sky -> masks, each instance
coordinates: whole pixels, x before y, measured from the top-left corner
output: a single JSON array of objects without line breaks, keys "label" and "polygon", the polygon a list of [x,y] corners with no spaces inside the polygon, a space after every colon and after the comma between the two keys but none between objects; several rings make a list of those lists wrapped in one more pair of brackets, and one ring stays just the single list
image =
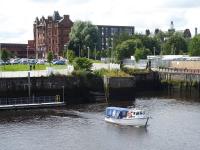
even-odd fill
[{"label": "sky", "polygon": [[135,31],[138,33],[145,33],[145,30],[148,29],[153,33],[156,28],[166,31],[170,28],[170,22],[173,21],[176,30],[183,30],[189,28],[192,34],[194,34],[195,27],[200,28],[200,20],[199,16],[200,12],[200,0],[1,0],[0,6],[0,43],[27,43],[27,41],[33,39],[33,23],[36,17],[40,18],[43,16],[46,18],[52,15],[54,11],[59,11],[59,13],[62,17],[65,14],[69,14],[72,21],[80,20],[85,21],[90,21],[94,24],[105,25],[112,25],[135,26]]}]

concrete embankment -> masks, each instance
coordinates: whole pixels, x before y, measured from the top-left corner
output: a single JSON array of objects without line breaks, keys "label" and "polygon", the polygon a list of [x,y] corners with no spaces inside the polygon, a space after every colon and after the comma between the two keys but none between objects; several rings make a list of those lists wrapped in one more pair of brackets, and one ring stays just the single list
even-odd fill
[{"label": "concrete embankment", "polygon": [[189,69],[170,68],[163,68],[165,69],[160,69],[159,73],[159,77],[161,81],[162,89],[164,89],[170,94],[176,93],[177,94],[182,97],[194,97],[195,99],[200,97],[200,75],[199,70]]},{"label": "concrete embankment", "polygon": [[132,77],[103,77],[105,78],[90,76],[81,77],[65,76],[60,76],[38,77],[34,77],[26,78],[28,77],[16,78],[0,78],[0,98],[11,97],[23,97],[52,96],[59,95],[60,99],[64,99],[68,103],[79,103],[99,101],[114,100],[134,100],[136,90],[140,90],[153,89],[157,87],[159,83],[157,74],[153,72],[146,74],[138,74]]}]

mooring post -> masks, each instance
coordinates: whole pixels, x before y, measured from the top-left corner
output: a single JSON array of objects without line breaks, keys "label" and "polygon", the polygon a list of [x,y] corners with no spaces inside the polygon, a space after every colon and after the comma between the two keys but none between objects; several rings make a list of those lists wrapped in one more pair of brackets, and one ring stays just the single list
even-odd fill
[{"label": "mooring post", "polygon": [[104,89],[106,101],[106,103],[108,103],[109,93],[109,78],[104,75]]},{"label": "mooring post", "polygon": [[28,95],[30,100],[31,91],[30,86],[31,88],[30,76],[30,72],[28,72]]}]

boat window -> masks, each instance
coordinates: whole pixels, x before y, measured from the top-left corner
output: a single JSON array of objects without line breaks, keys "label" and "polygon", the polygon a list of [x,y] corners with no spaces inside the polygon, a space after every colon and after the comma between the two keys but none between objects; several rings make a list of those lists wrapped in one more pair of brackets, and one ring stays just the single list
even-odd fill
[{"label": "boat window", "polygon": [[122,111],[122,117],[124,117],[128,114],[127,113],[126,111]]},{"label": "boat window", "polygon": [[140,115],[143,115],[142,111],[141,113],[140,111]]},{"label": "boat window", "polygon": [[136,115],[139,115],[139,112],[136,112]]},{"label": "boat window", "polygon": [[112,116],[115,116],[116,113],[115,109],[112,113]]}]

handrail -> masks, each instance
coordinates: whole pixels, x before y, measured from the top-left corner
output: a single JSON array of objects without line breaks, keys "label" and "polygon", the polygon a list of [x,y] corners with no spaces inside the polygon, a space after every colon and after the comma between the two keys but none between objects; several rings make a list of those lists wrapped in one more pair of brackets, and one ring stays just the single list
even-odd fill
[{"label": "handrail", "polygon": [[11,98],[0,98],[0,105],[11,105],[26,104],[34,104],[49,103],[56,103],[63,102],[62,100],[61,102],[59,98],[59,102],[56,98],[56,96],[41,96],[37,97],[33,96],[34,97],[27,97]]}]

